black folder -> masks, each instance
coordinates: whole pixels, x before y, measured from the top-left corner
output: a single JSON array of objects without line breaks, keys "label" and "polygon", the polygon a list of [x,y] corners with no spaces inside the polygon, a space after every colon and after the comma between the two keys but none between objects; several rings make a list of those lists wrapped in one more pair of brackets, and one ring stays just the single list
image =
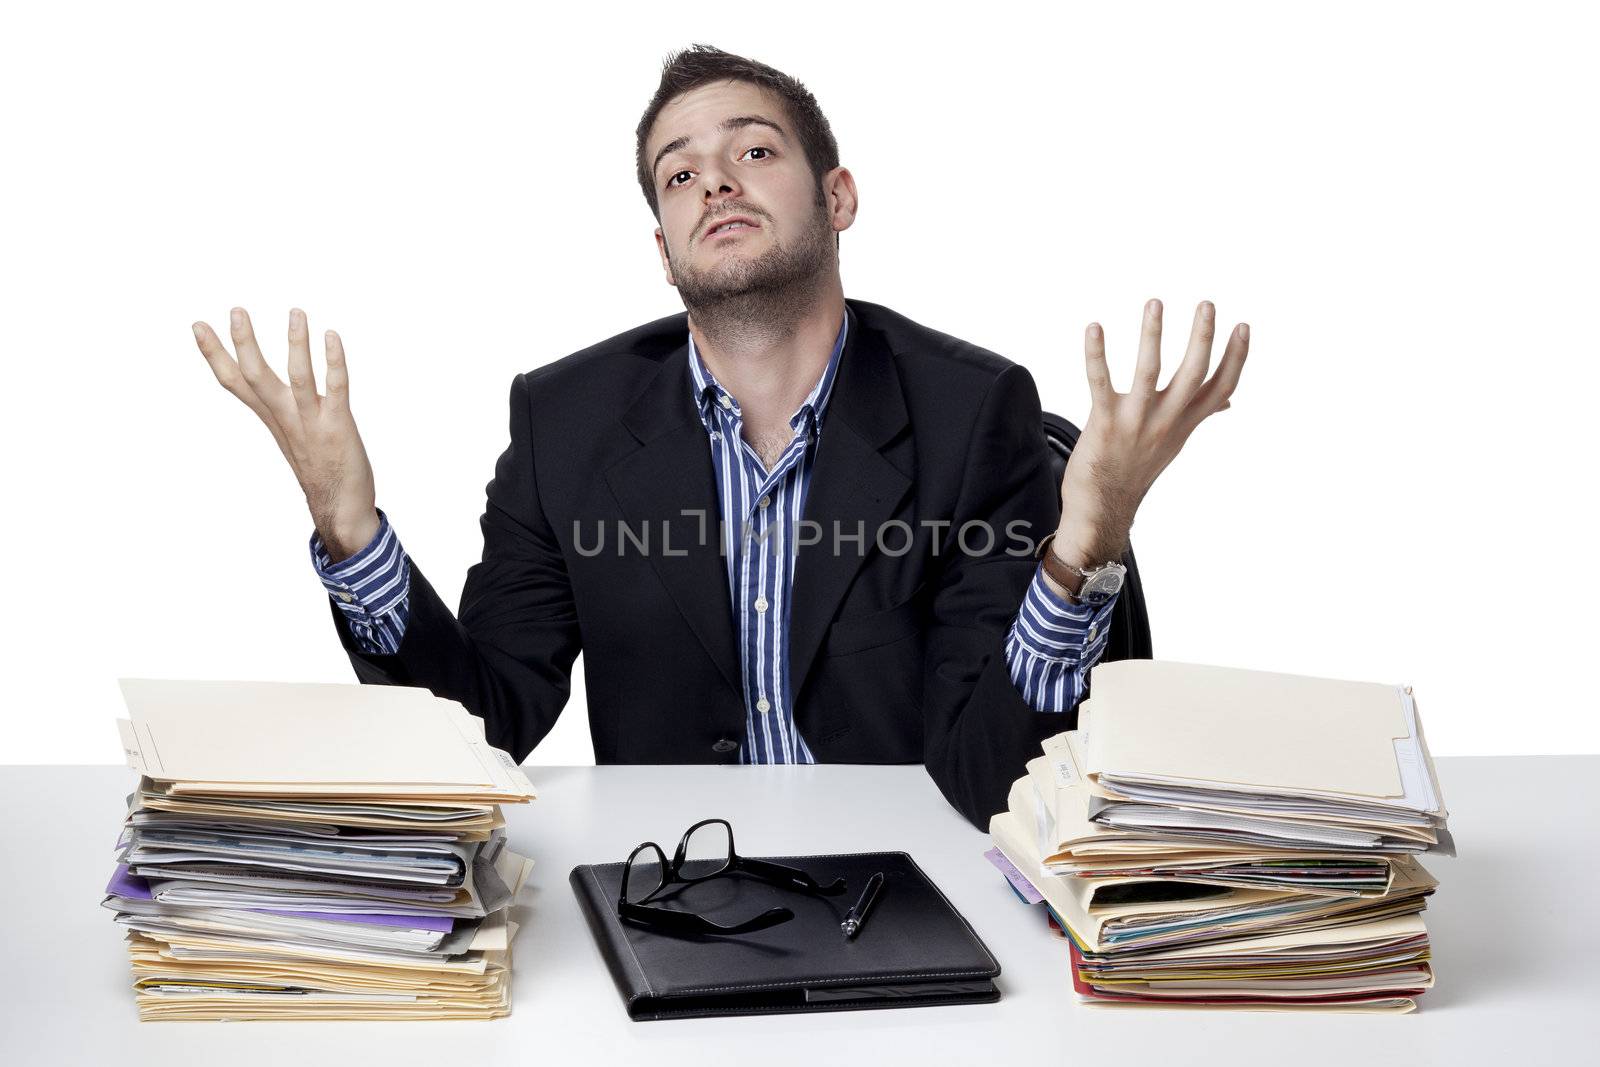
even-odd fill
[{"label": "black folder", "polygon": [[[632,1020],[994,1002],[1000,994],[993,981],[1001,967],[971,927],[909,855],[901,851],[850,854],[761,858],[803,869],[824,885],[841,876],[847,880],[846,892],[835,896],[816,896],[780,888],[736,873],[670,889],[651,905],[693,911],[721,924],[735,924],[779,905],[793,910],[795,918],[766,929],[737,935],[677,935],[620,921],[616,910],[623,864],[579,865],[568,878]],[[855,940],[845,939],[840,924],[873,873],[883,871],[885,885]],[[693,861],[684,873],[696,874]]]}]

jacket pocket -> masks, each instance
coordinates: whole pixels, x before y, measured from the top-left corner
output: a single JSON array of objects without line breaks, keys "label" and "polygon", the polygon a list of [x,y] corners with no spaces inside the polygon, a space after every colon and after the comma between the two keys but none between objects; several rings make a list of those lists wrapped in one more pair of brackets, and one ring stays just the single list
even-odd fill
[{"label": "jacket pocket", "polygon": [[845,655],[893,643],[921,630],[924,624],[923,611],[924,607],[920,589],[912,597],[900,604],[864,615],[840,617],[833,622],[824,641],[824,654],[830,656]]}]

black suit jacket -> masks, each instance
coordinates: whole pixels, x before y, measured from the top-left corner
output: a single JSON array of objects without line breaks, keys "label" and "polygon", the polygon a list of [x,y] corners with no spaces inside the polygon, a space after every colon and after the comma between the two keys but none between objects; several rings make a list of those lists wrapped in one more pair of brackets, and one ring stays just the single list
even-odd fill
[{"label": "black suit jacket", "polygon": [[[427,687],[484,718],[489,741],[521,762],[550,730],[569,696],[571,663],[584,650],[590,729],[599,763],[738,763],[746,713],[708,441],[692,399],[687,359],[687,315],[653,321],[515,378],[510,389],[510,440],[486,488],[483,558],[467,572],[458,612],[453,615],[412,560],[409,623],[395,655],[361,652],[330,598],[333,624],[361,682]],[[847,299],[848,336],[822,427],[804,514],[816,543],[798,547],[789,631],[793,709],[799,732],[822,763],[923,763],[949,802],[979,829],[1006,804],[1007,791],[1047,735],[1075,726],[1077,714],[1035,713],[1008,676],[1002,644],[1036,567],[1026,548],[1057,526],[1060,490],[1047,461],[1037,390],[1024,367],[872,303]]]}]

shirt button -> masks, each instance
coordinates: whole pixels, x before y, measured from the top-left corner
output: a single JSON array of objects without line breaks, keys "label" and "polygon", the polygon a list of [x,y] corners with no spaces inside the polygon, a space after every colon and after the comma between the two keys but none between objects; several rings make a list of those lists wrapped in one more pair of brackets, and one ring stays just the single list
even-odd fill
[{"label": "shirt button", "polygon": [[347,603],[352,602],[354,598],[350,593],[344,592],[340,592],[338,595],[340,599]]},{"label": "shirt button", "polygon": [[770,710],[770,702],[765,698],[759,698],[756,704],[756,709],[764,714]]},{"label": "shirt button", "polygon": [[769,506],[770,502],[770,495],[763,495],[758,501],[758,507],[765,508]]},{"label": "shirt button", "polygon": [[759,613],[765,612],[769,605],[767,599],[763,596],[758,596],[753,603],[755,610]]},{"label": "shirt button", "polygon": [[720,397],[720,402],[724,408],[732,409],[733,403],[732,398],[726,394]]},{"label": "shirt button", "polygon": [[1092,624],[1087,631],[1087,639],[1092,642],[1096,637],[1098,632],[1098,628],[1097,624]]}]

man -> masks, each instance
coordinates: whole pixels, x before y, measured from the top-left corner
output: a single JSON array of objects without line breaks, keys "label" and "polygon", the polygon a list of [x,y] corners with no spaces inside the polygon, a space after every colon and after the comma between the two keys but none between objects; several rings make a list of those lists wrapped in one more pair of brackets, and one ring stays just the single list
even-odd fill
[{"label": "man", "polygon": [[1120,562],[1138,503],[1201,419],[1229,405],[1249,340],[1241,324],[1208,379],[1215,311],[1201,303],[1184,360],[1166,390],[1158,390],[1161,304],[1148,304],[1133,389],[1125,395],[1111,389],[1099,325],[1088,327],[1085,344],[1093,407],[1058,487],[1049,470],[1032,377],[999,356],[842,293],[837,243],[858,212],[857,188],[814,97],[797,81],[762,64],[699,45],[671,57],[637,131],[638,180],[658,224],[654,236],[667,283],[676,287],[687,313],[660,319],[518,376],[511,385],[510,441],[487,488],[483,559],[468,571],[457,616],[444,605],[375,502],[372,470],[350,413],[345,355],[334,331],[325,333],[327,396],[315,392],[304,313],[290,311],[288,386],[265,365],[243,308],[232,311],[237,365],[205,323],[194,330],[217,379],[265,420],[305,491],[315,527],[309,547],[342,642],[362,682],[424,686],[483,717],[489,740],[521,762],[547,733],[567,700],[573,658],[585,651],[590,729],[598,762],[923,762],[950,803],[982,829],[1044,737],[1073,725],[1120,589]]}]

